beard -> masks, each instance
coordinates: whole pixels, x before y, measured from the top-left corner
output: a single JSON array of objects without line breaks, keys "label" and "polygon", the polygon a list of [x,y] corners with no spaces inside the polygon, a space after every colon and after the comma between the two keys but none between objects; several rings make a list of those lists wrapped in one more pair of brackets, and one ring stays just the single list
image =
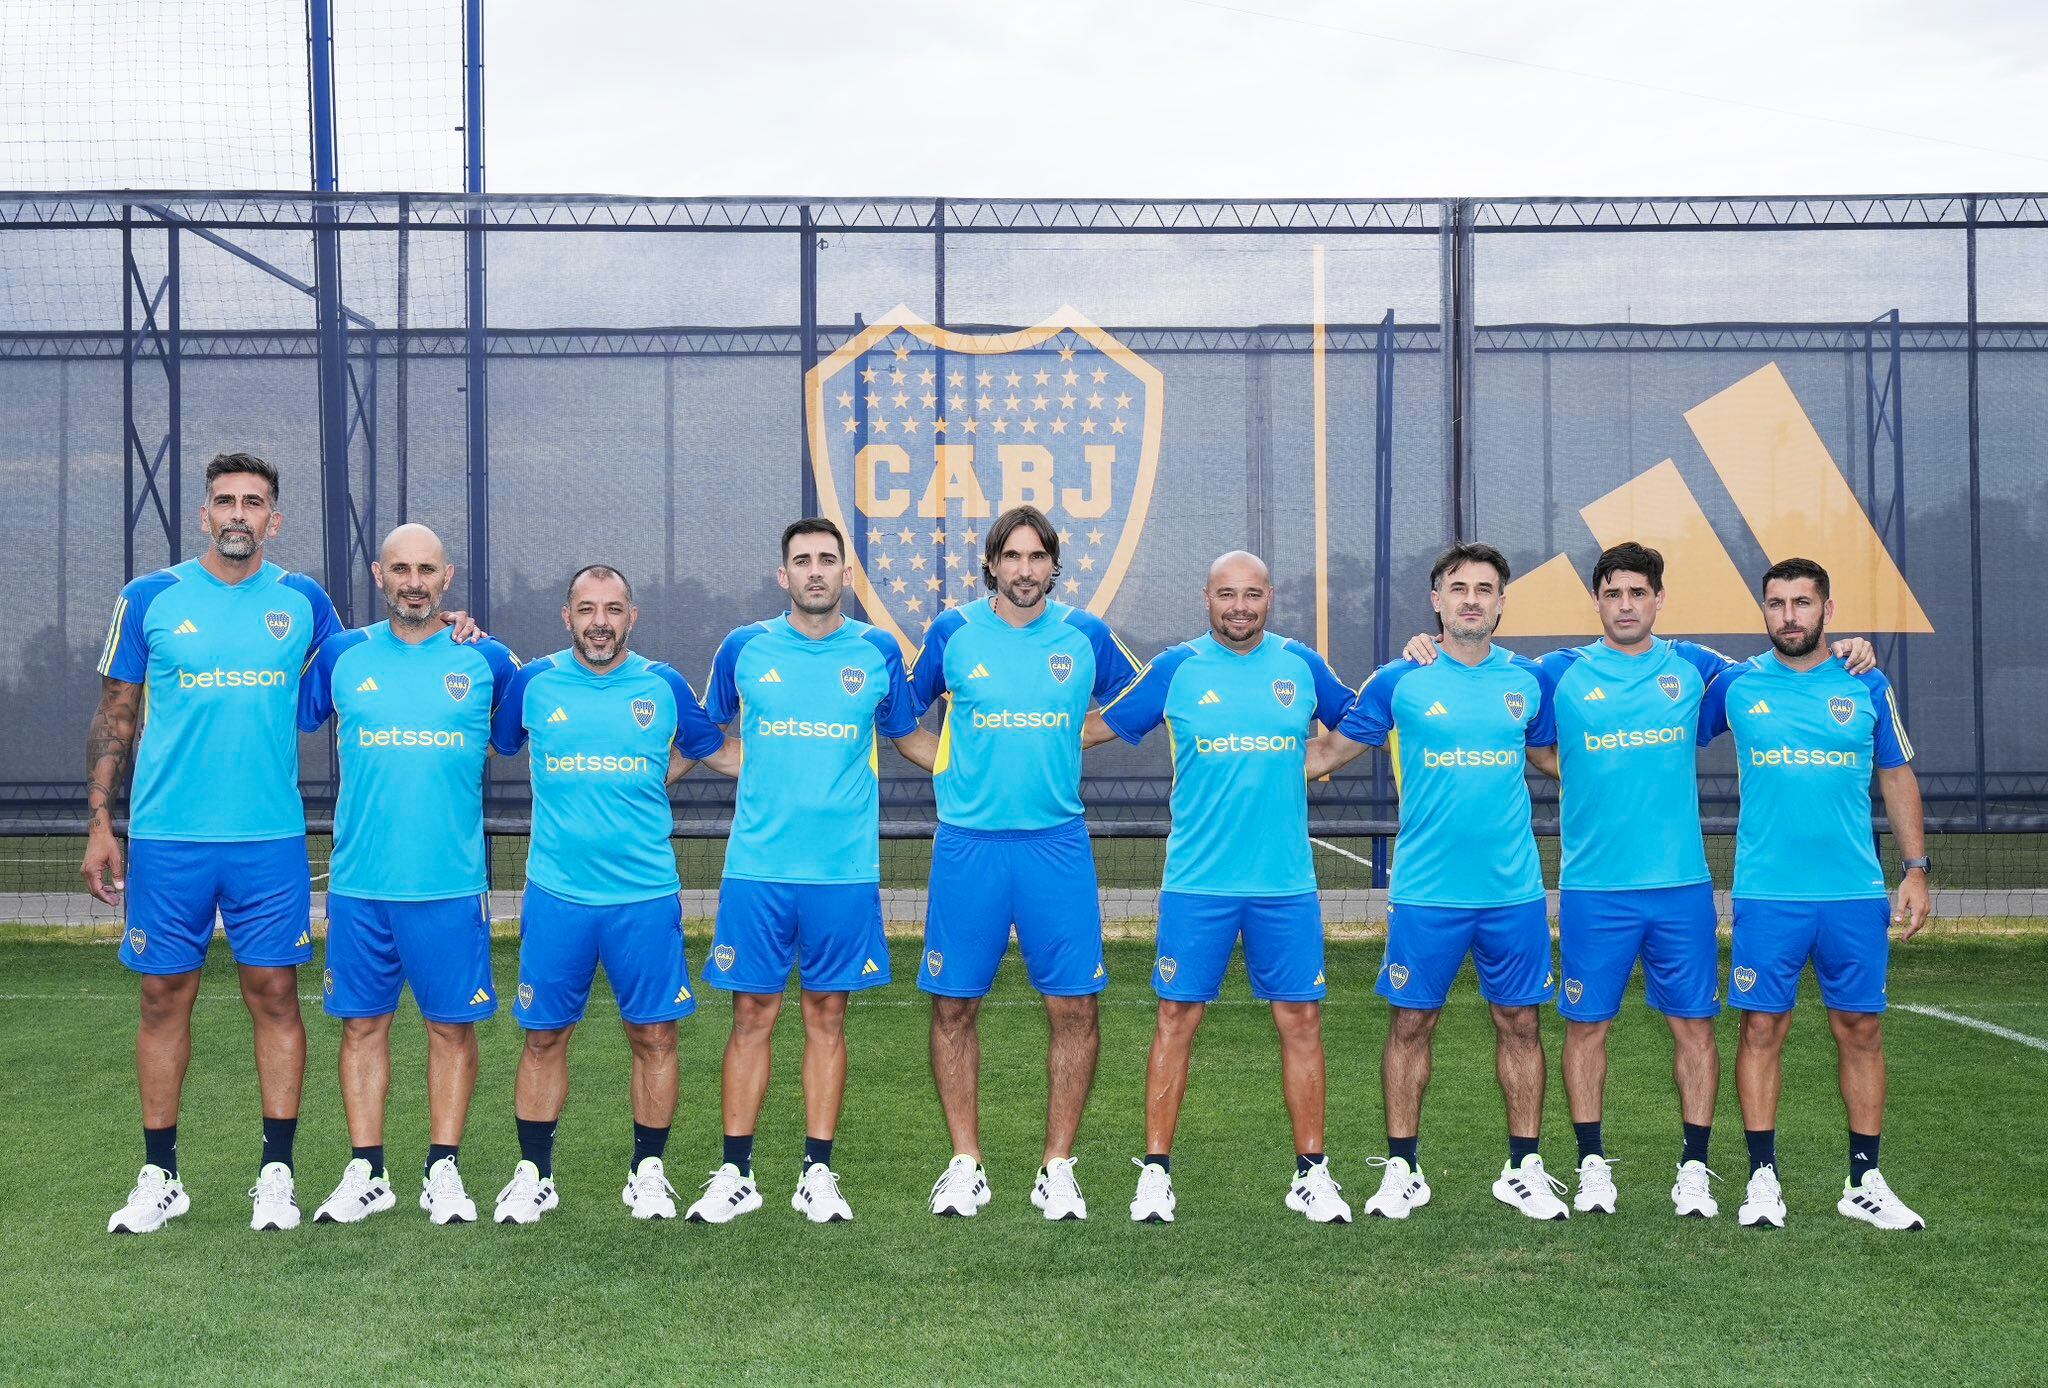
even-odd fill
[{"label": "beard", "polygon": [[407,609],[404,600],[387,596],[386,601],[390,619],[394,624],[413,629],[417,629],[439,620],[438,606],[428,597],[425,613],[415,615]]},{"label": "beard", "polygon": [[997,582],[998,591],[1004,600],[1020,610],[1028,610],[1043,602],[1047,596],[1050,580],[1045,584],[1035,585],[1028,600],[1019,596],[1020,584]]},{"label": "beard", "polygon": [[1821,628],[1817,627],[1793,636],[1781,636],[1777,630],[1771,631],[1770,640],[1778,653],[1789,658],[1802,658],[1813,653],[1820,643],[1823,635]]},{"label": "beard", "polygon": [[811,594],[799,589],[791,588],[791,599],[794,606],[808,615],[819,616],[830,612],[838,606],[840,601],[840,594],[836,593]]},{"label": "beard", "polygon": [[[584,631],[572,632],[572,643],[577,653],[587,663],[593,666],[607,665],[619,659],[625,651],[624,633],[614,628],[599,627]],[[598,639],[609,641],[610,655],[600,656],[593,647]]]},{"label": "beard", "polygon": [[252,530],[244,527],[225,527],[214,535],[214,545],[218,553],[224,558],[237,561],[245,560],[253,555],[257,547],[256,539]]}]

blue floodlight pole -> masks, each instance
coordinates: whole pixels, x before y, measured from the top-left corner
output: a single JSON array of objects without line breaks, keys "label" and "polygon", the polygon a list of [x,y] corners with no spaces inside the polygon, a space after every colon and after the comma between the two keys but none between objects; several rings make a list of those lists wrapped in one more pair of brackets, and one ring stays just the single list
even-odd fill
[{"label": "blue floodlight pole", "polygon": [[309,62],[313,184],[315,195],[315,288],[318,355],[325,586],[344,624],[352,622],[352,565],[350,545],[349,426],[347,403],[347,334],[343,320],[339,236],[332,196],[338,188],[333,61],[333,0],[308,0]]},{"label": "blue floodlight pole", "polygon": [[[488,624],[490,614],[489,493],[488,461],[486,252],[483,208],[474,205],[468,210],[465,236],[466,284],[466,361],[465,384],[467,437],[469,606],[479,624]],[[464,191],[473,197],[485,192],[484,137],[484,65],[483,0],[464,0]]]}]

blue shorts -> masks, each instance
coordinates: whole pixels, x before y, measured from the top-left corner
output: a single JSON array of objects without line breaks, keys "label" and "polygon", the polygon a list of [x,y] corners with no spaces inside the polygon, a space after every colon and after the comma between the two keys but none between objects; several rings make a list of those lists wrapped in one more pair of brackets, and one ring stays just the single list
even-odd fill
[{"label": "blue shorts", "polygon": [[1788,1012],[1795,1006],[1800,975],[1811,958],[1825,1007],[1844,1012],[1883,1013],[1887,1005],[1886,982],[1889,952],[1890,902],[1883,898],[1825,902],[1735,899],[1729,1002],[1736,1009],[1774,1013]]},{"label": "blue shorts", "polygon": [[205,962],[218,912],[236,963],[251,967],[296,967],[312,960],[310,872],[304,835],[251,842],[201,842],[131,839],[128,844],[126,926],[118,957],[127,968],[142,974],[175,975],[199,970]]},{"label": "blue shorts", "polygon": [[1617,1016],[1637,958],[1642,960],[1648,1006],[1672,1018],[1712,1018],[1720,1012],[1715,906],[1711,882],[1645,890],[1562,890],[1560,896],[1559,922],[1562,983],[1558,1010],[1566,1019],[1582,1022],[1605,1022]]},{"label": "blue shorts", "polygon": [[582,1020],[598,965],[601,961],[625,1022],[641,1025],[677,1020],[694,1012],[697,1002],[688,988],[680,896],[675,893],[635,903],[588,905],[566,901],[529,882],[523,894],[519,980],[513,1016],[527,1030],[557,1030]]},{"label": "blue shorts", "polygon": [[810,992],[848,992],[886,985],[891,977],[878,882],[804,883],[774,882],[727,876],[722,880],[713,945],[702,975],[707,985],[735,992],[783,993],[793,966],[800,964],[800,985]]},{"label": "blue shorts", "polygon": [[1219,997],[1221,981],[1241,933],[1253,996],[1264,1000],[1290,1002],[1317,1001],[1325,997],[1323,925],[1318,894],[1314,891],[1286,896],[1230,896],[1161,891],[1153,985],[1160,999],[1207,1003]]},{"label": "blue shorts", "polygon": [[1441,1009],[1469,951],[1476,967],[1483,999],[1498,1006],[1534,1006],[1551,997],[1553,983],[1546,901],[1540,900],[1500,907],[1466,909],[1409,904],[1390,906],[1387,947],[1374,990],[1396,1007],[1423,1010]]},{"label": "blue shorts", "polygon": [[323,977],[323,1007],[328,1016],[343,1018],[379,1017],[395,1012],[404,986],[409,983],[423,1017],[433,1022],[456,1024],[483,1020],[496,1014],[497,1002],[492,985],[488,904],[484,895],[427,901],[384,901],[329,893],[326,967]]},{"label": "blue shorts", "polygon": [[921,990],[945,997],[985,997],[1008,947],[1013,924],[1031,984],[1044,995],[1073,996],[1099,993],[1106,985],[1096,868],[1085,823],[1079,821],[1038,831],[977,831],[941,823],[934,838],[923,955],[918,980]]}]

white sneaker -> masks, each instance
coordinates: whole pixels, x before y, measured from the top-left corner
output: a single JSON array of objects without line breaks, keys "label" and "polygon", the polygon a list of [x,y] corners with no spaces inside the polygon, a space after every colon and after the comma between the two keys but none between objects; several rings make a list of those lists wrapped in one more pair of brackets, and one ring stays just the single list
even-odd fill
[{"label": "white sneaker", "polygon": [[558,1191],[553,1177],[541,1177],[534,1162],[522,1159],[516,1166],[513,1177],[498,1193],[493,1220],[499,1224],[529,1225],[538,1223],[542,1215],[557,1208],[559,1201]]},{"label": "white sneaker", "polygon": [[1615,1214],[1618,1193],[1612,1177],[1611,1164],[1603,1155],[1590,1154],[1582,1158],[1577,1169],[1578,1187],[1573,1199],[1573,1208],[1580,1213]]},{"label": "white sneaker", "polygon": [[1497,1199],[1516,1208],[1529,1218],[1541,1221],[1559,1221],[1569,1219],[1570,1211],[1558,1195],[1567,1189],[1564,1183],[1548,1174],[1539,1154],[1531,1153],[1523,1158],[1519,1166],[1504,1166],[1501,1175],[1491,1187]]},{"label": "white sneaker", "polygon": [[257,1184],[248,1192],[254,1203],[250,1228],[259,1231],[288,1231],[299,1226],[302,1214],[296,1203],[294,1178],[291,1168],[280,1162],[271,1162],[261,1168]]},{"label": "white sneaker", "polygon": [[633,1218],[640,1220],[658,1220],[673,1219],[676,1213],[674,1189],[666,1179],[662,1158],[649,1155],[641,1161],[622,1189],[622,1202],[630,1208]]},{"label": "white sneaker", "polygon": [[1340,1194],[1341,1187],[1331,1176],[1328,1162],[1326,1158],[1315,1163],[1305,1172],[1296,1175],[1284,1201],[1288,1208],[1304,1215],[1313,1223],[1350,1223],[1353,1210]]},{"label": "white sneaker", "polygon": [[419,1207],[429,1214],[430,1222],[436,1225],[446,1225],[474,1222],[477,1217],[476,1205],[467,1194],[454,1158],[442,1157],[423,1178]]},{"label": "white sneaker", "polygon": [[1086,1204],[1073,1173],[1075,1159],[1071,1157],[1051,1159],[1039,1173],[1030,1196],[1031,1203],[1040,1210],[1047,1221],[1085,1221],[1087,1214]]},{"label": "white sneaker", "polygon": [[1738,1211],[1738,1224],[1742,1227],[1771,1227],[1781,1229],[1785,1227],[1786,1209],[1781,1186],[1773,1165],[1763,1165],[1752,1172],[1747,1185],[1744,1200]]},{"label": "white sneaker", "polygon": [[812,1162],[804,1171],[798,1186],[791,1196],[791,1207],[802,1213],[814,1224],[851,1221],[854,1213],[840,1191],[837,1175],[823,1162]]},{"label": "white sneaker", "polygon": [[189,1196],[177,1177],[152,1164],[144,1164],[125,1204],[109,1218],[108,1233],[146,1234],[157,1231],[171,1220],[187,1212],[190,1207]]},{"label": "white sneaker", "polygon": [[1680,1217],[1715,1218],[1718,1214],[1718,1203],[1711,1191],[1710,1180],[1719,1179],[1703,1162],[1695,1160],[1679,1164],[1677,1179],[1671,1191],[1675,1211]]},{"label": "white sneaker", "polygon": [[385,1174],[373,1171],[367,1159],[353,1158],[346,1165],[340,1183],[315,1212],[315,1223],[351,1224],[395,1207],[396,1197]]},{"label": "white sneaker", "polygon": [[1399,1220],[1407,1219],[1412,1211],[1426,1206],[1432,1198],[1432,1193],[1423,1176],[1412,1168],[1405,1159],[1397,1157],[1369,1158],[1366,1164],[1383,1168],[1382,1181],[1376,1193],[1368,1199],[1364,1207],[1368,1215]]},{"label": "white sneaker", "polygon": [[992,1194],[983,1167],[974,1157],[959,1153],[951,1160],[931,1190],[930,1207],[932,1214],[944,1217],[972,1217],[991,1200]]},{"label": "white sneaker", "polygon": [[1130,1216],[1133,1222],[1150,1223],[1174,1223],[1177,1201],[1168,1170],[1156,1164],[1148,1163],[1139,1158],[1132,1158],[1133,1163],[1141,1168],[1136,1193],[1130,1204]]},{"label": "white sneaker", "polygon": [[1900,1200],[1877,1169],[1873,1168],[1866,1173],[1860,1186],[1850,1186],[1845,1179],[1843,1195],[1838,1202],[1839,1213],[1886,1230],[1922,1230],[1926,1227],[1924,1219]]},{"label": "white sneaker", "polygon": [[734,1163],[723,1163],[700,1188],[705,1192],[689,1208],[686,1216],[689,1222],[704,1224],[723,1224],[762,1207],[763,1199],[749,1172],[744,1174]]}]

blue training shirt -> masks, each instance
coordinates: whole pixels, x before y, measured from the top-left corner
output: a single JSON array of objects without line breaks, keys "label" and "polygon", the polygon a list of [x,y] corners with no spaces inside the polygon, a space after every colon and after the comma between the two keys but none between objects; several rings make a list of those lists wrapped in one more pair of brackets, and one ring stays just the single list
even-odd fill
[{"label": "blue training shirt", "polygon": [[1398,659],[1379,668],[1367,682],[1338,730],[1350,740],[1389,749],[1400,801],[1400,822],[1390,884],[1391,903],[1472,909],[1521,904],[1544,897],[1525,774],[1526,748],[1556,743],[1553,713],[1536,663],[1495,645],[1480,665],[1469,667],[1445,655],[1426,667]]},{"label": "blue training shirt", "polygon": [[1602,641],[1548,653],[1538,661],[1554,709],[1561,775],[1561,888],[1606,891],[1668,888],[1711,881],[1700,828],[1696,761],[1700,705],[1710,680],[1734,663],[1718,652],[1694,643],[1653,638],[1649,651],[1629,656]]},{"label": "blue training shirt", "polygon": [[726,877],[782,882],[879,882],[878,734],[899,738],[915,730],[918,721],[897,641],[868,624],[849,618],[824,638],[813,639],[797,629],[786,614],[739,628],[727,636],[716,653],[705,695],[705,712],[715,725],[738,723],[745,756],[723,871]]},{"label": "blue training shirt", "polygon": [[1913,754],[1890,683],[1879,670],[1852,676],[1834,656],[1802,673],[1768,651],[1722,672],[1710,685],[1700,712],[1700,744],[1733,728],[1741,797],[1733,888],[1735,896],[1763,900],[1830,901],[1884,898],[1886,889],[1873,838],[1871,788],[1874,771],[1905,765]]},{"label": "blue training shirt", "polygon": [[300,688],[299,727],[308,733],[335,716],[340,773],[329,890],[352,897],[386,901],[431,901],[474,895],[489,887],[482,798],[493,713],[508,694],[519,663],[496,639],[460,645],[445,627],[417,645],[398,639],[387,621],[340,633],[321,647]]},{"label": "blue training shirt", "polygon": [[1174,773],[1171,801],[1172,822],[1162,886],[1171,891],[1230,896],[1281,896],[1315,891],[1316,882],[1308,834],[1305,760],[1310,724],[1336,727],[1355,697],[1312,647],[1267,632],[1259,645],[1240,655],[1208,633],[1156,656],[1140,679],[1103,709],[1103,718],[1118,735],[1133,745],[1164,721],[1168,729]]},{"label": "blue training shirt", "polygon": [[710,755],[723,744],[723,734],[707,718],[685,679],[670,667],[629,651],[611,671],[598,675],[566,649],[520,667],[492,719],[492,746],[502,755],[513,755],[531,739],[532,826],[527,867],[528,880],[564,900],[592,906],[648,901],[680,890],[680,882],[670,838],[674,821],[666,786],[671,745],[693,760]]},{"label": "blue training shirt", "polygon": [[229,585],[195,559],[134,579],[120,591],[98,668],[100,674],[145,689],[144,716],[130,796],[130,835],[144,840],[250,842],[298,836],[305,832],[295,719],[300,681],[313,655],[341,626],[331,601],[316,581],[267,562],[245,580]]},{"label": "blue training shirt", "polygon": [[1082,726],[1091,702],[1109,703],[1140,674],[1140,665],[1098,616],[1048,599],[1040,616],[1024,627],[1013,627],[985,599],[943,612],[931,625],[909,672],[920,714],[943,694],[949,696],[933,772],[939,819],[944,824],[979,830],[1039,830],[1071,823],[1084,813],[1080,794]]}]

